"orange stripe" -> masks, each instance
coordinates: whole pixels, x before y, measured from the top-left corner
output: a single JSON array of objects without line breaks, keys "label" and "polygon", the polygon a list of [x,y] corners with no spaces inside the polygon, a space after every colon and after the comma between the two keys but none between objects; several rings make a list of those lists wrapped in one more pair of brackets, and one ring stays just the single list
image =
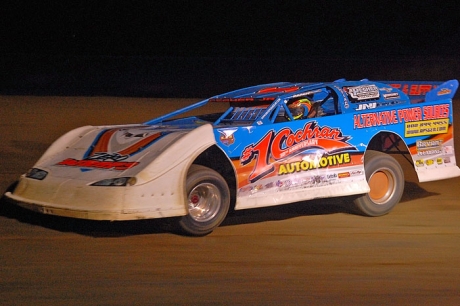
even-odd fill
[{"label": "orange stripe", "polygon": [[147,145],[160,136],[160,133],[156,133],[156,134],[151,135],[134,144],[127,148],[119,152],[121,155],[129,155],[136,152],[137,151],[143,147]]},{"label": "orange stripe", "polygon": [[108,130],[102,135],[89,156],[91,156],[95,154],[93,153],[100,152],[107,152],[108,150],[108,145],[110,140],[112,136],[117,130],[118,129],[111,129],[113,130]]}]

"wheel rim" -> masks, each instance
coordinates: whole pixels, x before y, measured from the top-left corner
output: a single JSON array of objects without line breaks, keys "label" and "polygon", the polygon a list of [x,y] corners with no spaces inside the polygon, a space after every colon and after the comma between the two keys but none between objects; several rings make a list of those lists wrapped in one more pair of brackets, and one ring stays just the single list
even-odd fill
[{"label": "wheel rim", "polygon": [[210,220],[215,217],[219,210],[221,203],[221,194],[219,190],[215,185],[208,183],[201,183],[193,188],[189,193],[188,198],[188,209],[190,217],[194,220],[200,222],[205,222]]},{"label": "wheel rim", "polygon": [[395,191],[396,186],[395,185],[395,181],[392,172],[387,169],[380,169],[372,174],[369,179],[369,183],[370,189],[369,196],[372,201],[377,204],[384,204],[390,200]]}]

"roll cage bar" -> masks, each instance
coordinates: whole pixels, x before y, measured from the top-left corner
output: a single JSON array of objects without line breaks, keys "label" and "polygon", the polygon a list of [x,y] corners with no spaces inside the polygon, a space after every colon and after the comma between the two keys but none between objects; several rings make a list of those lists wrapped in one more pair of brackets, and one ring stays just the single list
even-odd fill
[{"label": "roll cage bar", "polygon": [[[274,114],[278,113],[280,108],[283,107],[286,113],[293,120],[292,116],[289,111],[286,102],[291,98],[295,98],[305,96],[312,93],[315,93],[314,89],[319,86],[323,86],[327,87],[330,93],[334,91],[331,87],[327,86],[323,83],[311,83],[300,87],[295,91],[290,91],[286,93],[281,93],[277,95],[275,99],[267,108],[255,107],[247,107],[241,108],[235,107],[231,107],[218,118],[212,125],[217,125],[223,122],[228,121],[234,122],[237,121],[250,121],[252,122],[257,121],[258,125],[273,123],[275,119]],[[142,123],[145,125],[151,125],[158,124],[174,117],[205,105],[210,101],[220,96],[224,96],[227,94],[223,94],[206,99],[183,108]],[[231,118],[226,118],[231,112],[236,110],[243,111],[243,108],[247,114],[238,113],[239,117],[232,116]],[[273,96],[273,93],[268,93],[257,97],[262,99],[269,96]],[[249,95],[250,89],[249,87],[244,94]],[[330,97],[328,97],[321,102],[323,103]],[[235,92],[230,92],[228,94],[232,94]]]},{"label": "roll cage bar", "polygon": [[[213,125],[217,125],[223,122],[248,121],[255,122],[259,125],[273,123],[281,108],[283,108],[290,120],[294,120],[290,111],[287,105],[288,100],[295,98],[299,98],[323,91],[316,88],[323,85],[328,91],[325,97],[321,100],[320,105],[323,105],[327,100],[333,96],[336,96],[334,89],[322,83],[304,85],[294,92],[296,93],[290,92],[279,95],[267,108],[253,107],[246,107],[242,108],[236,107],[230,107],[227,111],[223,113],[221,117],[214,122]],[[334,108],[336,115],[338,112],[338,100],[334,98]],[[231,114],[230,118],[226,118]]]}]

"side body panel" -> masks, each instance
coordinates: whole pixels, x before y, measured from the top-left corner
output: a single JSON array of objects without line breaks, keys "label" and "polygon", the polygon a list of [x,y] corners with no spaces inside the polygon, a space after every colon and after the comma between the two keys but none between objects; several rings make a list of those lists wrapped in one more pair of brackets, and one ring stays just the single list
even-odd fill
[{"label": "side body panel", "polygon": [[[365,193],[369,191],[369,187],[365,179],[363,164],[363,157],[366,147],[364,143],[354,141],[355,139],[351,134],[352,123],[344,129],[335,116],[302,120],[288,123],[275,123],[269,126],[254,126],[235,129],[229,128],[216,129],[217,142],[231,158],[237,174],[237,201],[234,209],[240,209],[276,205],[317,198]],[[352,115],[341,115],[341,120],[352,122]],[[228,135],[232,135],[233,143],[228,141]]]},{"label": "side body panel", "polygon": [[402,92],[386,84],[370,82],[366,83],[356,81],[332,85],[337,97],[341,113],[310,119],[242,127],[220,127],[215,130],[216,141],[232,161],[237,174],[237,196],[236,209],[275,205],[317,198],[366,193],[370,189],[365,179],[364,164],[364,155],[371,140],[376,136],[383,133],[399,136],[407,147],[413,160],[416,171],[421,182],[450,178],[460,175],[460,170],[456,165],[453,141],[453,112],[451,99],[443,99],[445,93],[450,91],[439,88],[439,96],[428,102],[414,103]]}]

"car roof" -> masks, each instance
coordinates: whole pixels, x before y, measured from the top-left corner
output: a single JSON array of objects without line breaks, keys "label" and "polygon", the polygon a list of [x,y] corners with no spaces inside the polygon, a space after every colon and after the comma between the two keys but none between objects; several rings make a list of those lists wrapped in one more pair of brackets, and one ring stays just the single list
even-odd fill
[{"label": "car roof", "polygon": [[218,95],[215,96],[209,99],[210,102],[252,102],[261,101],[272,102],[277,98],[286,94],[294,94],[303,92],[314,87],[324,85],[324,83],[301,83],[281,82],[276,83],[264,84],[244,88]]}]

